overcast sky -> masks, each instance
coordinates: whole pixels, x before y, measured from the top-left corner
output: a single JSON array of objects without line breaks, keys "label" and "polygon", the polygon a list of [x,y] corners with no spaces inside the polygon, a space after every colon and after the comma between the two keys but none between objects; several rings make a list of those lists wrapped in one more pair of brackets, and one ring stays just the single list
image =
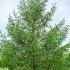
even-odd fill
[{"label": "overcast sky", "polygon": [[[11,11],[12,13],[15,8],[16,10],[19,0],[0,0],[0,30],[3,32],[5,32],[6,28],[5,30],[7,24],[9,13],[10,15]],[[54,18],[58,20],[57,21],[63,18],[65,18],[66,22],[66,24],[69,24],[70,26],[70,0],[49,0],[49,2],[50,4],[55,2],[57,4],[57,8],[58,7]],[[66,41],[66,42],[70,41],[70,32],[69,35]]]}]

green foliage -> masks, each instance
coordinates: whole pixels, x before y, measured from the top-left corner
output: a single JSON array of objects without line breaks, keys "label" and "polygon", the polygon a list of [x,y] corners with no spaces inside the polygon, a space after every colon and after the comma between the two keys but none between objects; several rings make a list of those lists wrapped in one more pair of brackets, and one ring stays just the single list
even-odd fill
[{"label": "green foliage", "polygon": [[[64,19],[59,22],[58,24],[53,27],[53,26],[50,27],[49,23],[52,19],[53,14],[54,15],[56,8],[55,3],[50,10],[51,11],[45,12],[45,7],[47,7],[47,2],[49,1],[45,0],[20,0],[19,11],[19,13],[18,14],[14,12],[14,16],[9,16],[7,28],[7,34],[6,36],[2,35],[1,36],[1,42],[0,40],[1,46],[1,56],[0,63],[1,67],[5,67],[9,69],[10,70],[68,70],[70,69],[69,64],[70,66],[70,58],[69,60],[70,56],[68,52],[67,53],[67,48],[69,48],[70,47],[70,43],[67,44],[63,46],[61,46],[63,41],[65,40],[68,30],[68,26],[63,24],[65,23]],[[50,30],[47,30],[48,29]]]}]

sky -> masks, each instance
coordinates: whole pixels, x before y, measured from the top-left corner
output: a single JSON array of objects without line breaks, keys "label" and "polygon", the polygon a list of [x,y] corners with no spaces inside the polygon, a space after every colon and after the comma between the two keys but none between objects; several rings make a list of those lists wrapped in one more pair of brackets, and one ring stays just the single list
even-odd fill
[{"label": "sky", "polygon": [[[8,21],[8,17],[10,13],[12,13],[14,9],[17,9],[17,6],[19,2],[19,0],[0,0],[0,30],[4,33],[6,30],[6,26]],[[58,21],[62,19],[63,18],[65,18],[66,22],[66,24],[70,25],[70,0],[49,0],[49,3],[47,4],[51,4],[50,5],[54,3],[54,1],[57,5],[57,10],[54,16],[54,19]],[[70,33],[69,31],[68,37],[65,42],[69,42],[70,40]]]}]

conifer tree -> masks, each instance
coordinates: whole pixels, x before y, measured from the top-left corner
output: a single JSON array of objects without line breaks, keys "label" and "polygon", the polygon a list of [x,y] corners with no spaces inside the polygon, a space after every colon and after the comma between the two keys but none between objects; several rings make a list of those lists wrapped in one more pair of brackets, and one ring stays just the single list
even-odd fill
[{"label": "conifer tree", "polygon": [[62,20],[57,24],[53,27],[50,23],[52,19],[53,14],[54,15],[56,8],[56,7],[54,4],[52,7],[49,11],[46,12],[45,10],[48,10],[44,8],[47,7],[47,2],[49,1],[45,0],[20,0],[20,4],[18,9],[19,9],[18,13],[15,13],[15,11],[13,16],[10,15],[8,21],[7,27],[7,31],[6,35],[2,35],[1,33],[1,40],[0,38],[1,48],[1,57],[0,61],[1,67],[6,67],[10,70],[68,70],[70,69],[69,64],[70,66],[70,58],[69,60],[70,55],[67,53],[65,52],[67,52],[67,48],[69,48],[70,47],[70,43],[67,44],[63,46],[61,46],[63,41],[65,40],[68,30],[68,26],[66,25],[65,24],[64,18],[63,20]]}]

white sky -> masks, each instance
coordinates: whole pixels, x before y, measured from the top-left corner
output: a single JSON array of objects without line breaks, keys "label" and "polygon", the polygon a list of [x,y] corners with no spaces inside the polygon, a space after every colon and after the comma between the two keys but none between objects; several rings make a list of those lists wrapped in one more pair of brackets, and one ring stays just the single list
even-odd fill
[{"label": "white sky", "polygon": [[[12,13],[15,8],[16,10],[19,0],[0,0],[0,30],[3,32],[5,32],[6,28],[5,30],[7,24],[9,13],[10,15],[11,11]],[[50,4],[55,2],[55,4],[56,2],[58,7],[54,18],[57,20],[59,20],[63,18],[67,19],[66,20],[66,24],[69,24],[70,26],[70,0],[49,0],[49,2]],[[66,42],[70,41],[70,33],[69,31],[69,35],[66,41]]]}]

